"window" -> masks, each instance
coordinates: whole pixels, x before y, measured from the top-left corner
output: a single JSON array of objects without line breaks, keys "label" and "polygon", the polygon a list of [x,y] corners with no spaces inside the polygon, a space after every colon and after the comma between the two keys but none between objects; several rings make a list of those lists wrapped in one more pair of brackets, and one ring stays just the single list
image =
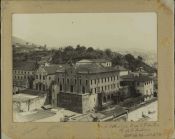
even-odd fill
[{"label": "window", "polygon": [[93,89],[91,89],[91,94],[93,91]]},{"label": "window", "polygon": [[103,77],[101,80],[103,84]]},{"label": "window", "polygon": [[109,81],[109,76],[108,78],[108,83]]},{"label": "window", "polygon": [[91,86],[92,84],[92,79],[91,81]]},{"label": "window", "polygon": [[105,81],[106,83],[106,79],[105,77]]},{"label": "window", "polygon": [[105,87],[105,91],[107,89],[106,85]]},{"label": "window", "polygon": [[138,87],[140,85],[138,81],[137,83]]},{"label": "window", "polygon": [[64,82],[64,77],[63,79],[63,84]]},{"label": "window", "polygon": [[62,84],[60,84],[60,91],[62,91]]},{"label": "window", "polygon": [[70,86],[70,91],[73,92],[73,85]]},{"label": "window", "polygon": [[24,74],[24,79],[26,79],[26,76]]},{"label": "window", "polygon": [[96,79],[94,80],[95,82],[96,85]]},{"label": "window", "polygon": [[102,87],[102,92],[103,90],[103,85]]},{"label": "window", "polygon": [[69,84],[69,79],[67,79],[67,83]]},{"label": "window", "polygon": [[86,80],[86,86],[88,84],[88,80]]},{"label": "window", "polygon": [[96,92],[96,87],[95,89],[95,94]]},{"label": "window", "polygon": [[106,97],[104,95],[103,99],[103,102],[106,102]]},{"label": "window", "polygon": [[81,84],[81,79],[79,80],[80,82],[80,86]]},{"label": "window", "polygon": [[114,77],[114,82],[115,80],[115,75]]},{"label": "window", "polygon": [[38,75],[36,75],[36,79],[38,79]]},{"label": "window", "polygon": [[40,76],[40,81],[41,79],[41,74]]},{"label": "window", "polygon": [[59,84],[59,77],[57,80]]},{"label": "window", "polygon": [[85,87],[83,85],[82,89],[83,95],[85,92]]},{"label": "window", "polygon": [[43,85],[43,91],[45,91],[46,87],[45,89],[45,85]]},{"label": "window", "polygon": [[49,77],[49,80],[51,80],[51,77]]},{"label": "window", "polygon": [[45,80],[45,76],[43,76],[43,80]]},{"label": "window", "polygon": [[111,80],[112,82],[112,78],[111,76]]},{"label": "window", "polygon": [[75,85],[76,83],[76,78],[75,80]]}]

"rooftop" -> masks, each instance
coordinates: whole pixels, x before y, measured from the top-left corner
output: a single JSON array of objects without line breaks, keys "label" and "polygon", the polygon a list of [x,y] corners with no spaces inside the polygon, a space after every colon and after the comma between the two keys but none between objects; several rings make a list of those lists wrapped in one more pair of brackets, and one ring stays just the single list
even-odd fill
[{"label": "rooftop", "polygon": [[122,79],[125,81],[133,81],[144,82],[152,80],[152,78],[150,78],[150,77],[145,75],[141,75],[137,76],[138,75],[128,74],[130,75],[125,75],[121,76],[121,80]]},{"label": "rooftop", "polygon": [[37,69],[38,68],[38,64],[36,62],[32,61],[27,61],[29,62],[14,62],[13,65],[13,69],[16,70],[20,70],[29,71],[33,71]]},{"label": "rooftop", "polygon": [[43,65],[44,70],[49,74],[53,74],[57,72],[56,71],[61,69],[65,67],[64,66],[59,64],[52,64],[54,65],[44,66]]},{"label": "rooftop", "polygon": [[14,95],[13,96],[13,101],[16,102],[23,102],[39,97],[37,96],[25,94],[16,94]]},{"label": "rooftop", "polygon": [[120,71],[129,71],[127,69],[122,66],[116,65],[118,66],[115,66],[116,69]]},{"label": "rooftop", "polygon": [[47,93],[48,92],[35,90],[29,89],[25,89],[27,90],[20,90],[20,94],[32,95],[37,96],[41,96]]}]

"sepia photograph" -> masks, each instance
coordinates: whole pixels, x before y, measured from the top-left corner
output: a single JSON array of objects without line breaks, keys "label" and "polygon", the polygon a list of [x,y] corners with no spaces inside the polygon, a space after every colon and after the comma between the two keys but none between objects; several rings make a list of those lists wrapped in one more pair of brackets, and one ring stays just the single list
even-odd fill
[{"label": "sepia photograph", "polygon": [[143,121],[158,121],[158,80],[157,76],[158,72],[157,51],[157,15],[153,12],[123,12],[119,13],[52,13],[30,14],[12,14],[12,60],[13,64],[12,71],[13,77],[12,86],[13,90],[12,94],[13,122],[94,122]]}]

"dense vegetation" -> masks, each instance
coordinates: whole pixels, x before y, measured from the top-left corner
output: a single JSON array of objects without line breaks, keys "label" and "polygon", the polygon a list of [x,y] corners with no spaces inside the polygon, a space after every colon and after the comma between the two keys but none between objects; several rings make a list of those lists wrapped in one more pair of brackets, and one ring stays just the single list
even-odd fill
[{"label": "dense vegetation", "polygon": [[74,63],[79,60],[84,59],[110,59],[112,62],[113,66],[118,65],[123,66],[128,69],[132,71],[135,71],[138,67],[142,67],[149,72],[157,70],[155,69],[144,62],[144,60],[141,56],[135,57],[131,54],[121,55],[120,53],[114,52],[113,52],[109,49],[104,50],[96,49],[89,47],[88,48],[84,46],[77,45],[75,48],[71,46],[69,46],[62,48],[49,50],[39,51],[34,51],[27,53],[16,53],[15,48],[14,49],[14,62],[22,61],[26,61],[31,60],[39,61],[44,57],[51,57],[51,63],[54,64],[69,63],[70,61]]}]

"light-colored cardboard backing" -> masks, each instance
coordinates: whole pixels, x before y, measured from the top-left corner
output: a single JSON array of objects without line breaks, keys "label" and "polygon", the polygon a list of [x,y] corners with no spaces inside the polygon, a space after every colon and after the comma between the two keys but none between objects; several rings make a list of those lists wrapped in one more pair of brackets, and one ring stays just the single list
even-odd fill
[{"label": "light-colored cardboard backing", "polygon": [[[166,139],[170,138],[173,131],[173,127],[174,121],[173,117],[174,113],[174,101],[173,103],[174,95],[174,67],[173,56],[174,52],[173,43],[173,11],[172,0],[167,0],[163,1],[159,0],[99,0],[92,1],[92,0],[87,1],[83,0],[67,0],[51,1],[47,0],[39,1],[24,1],[20,0],[16,1],[7,1],[3,0],[1,4],[2,18],[1,17],[2,25],[2,41],[1,45],[2,51],[1,50],[2,60],[2,87],[1,91],[2,109],[2,132],[7,136],[13,139],[78,139],[120,139],[124,138],[131,139]],[[128,12],[155,12],[157,15],[157,22],[158,36],[157,40],[158,64],[158,122],[104,122],[100,123],[92,122],[87,122],[47,123],[37,123],[33,122],[19,123],[14,123],[12,119],[12,44],[11,46],[12,16],[13,13],[87,13],[105,13]]]}]

